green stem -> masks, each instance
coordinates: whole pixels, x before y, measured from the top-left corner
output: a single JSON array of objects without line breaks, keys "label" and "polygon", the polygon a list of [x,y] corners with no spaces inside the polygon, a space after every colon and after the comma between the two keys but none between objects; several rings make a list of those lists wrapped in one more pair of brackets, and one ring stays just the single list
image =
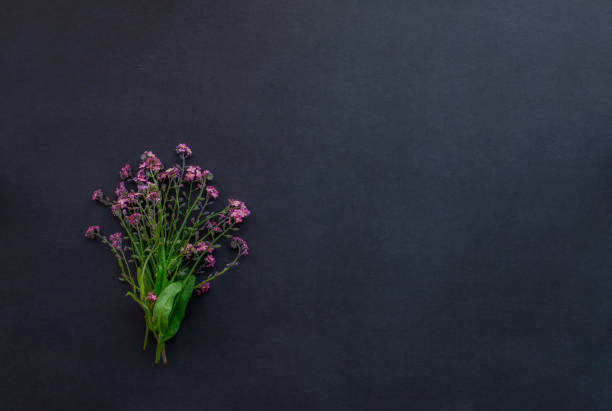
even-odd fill
[{"label": "green stem", "polygon": [[155,362],[156,364],[159,363],[161,357],[163,359],[163,363],[167,365],[167,359],[165,353],[165,343],[162,341],[161,336],[158,336],[157,339],[156,353]]},{"label": "green stem", "polygon": [[[147,324],[146,325],[145,323],[146,330],[145,328],[145,332],[144,341],[143,350],[146,350],[148,340],[149,328]],[[146,323],[146,321],[144,322]]]},{"label": "green stem", "polygon": [[194,290],[201,288],[204,284],[213,280],[223,274],[230,269],[239,258],[241,254],[239,251],[236,257],[233,261],[233,262],[229,264],[222,270],[209,277],[205,280],[199,283],[194,286]]}]

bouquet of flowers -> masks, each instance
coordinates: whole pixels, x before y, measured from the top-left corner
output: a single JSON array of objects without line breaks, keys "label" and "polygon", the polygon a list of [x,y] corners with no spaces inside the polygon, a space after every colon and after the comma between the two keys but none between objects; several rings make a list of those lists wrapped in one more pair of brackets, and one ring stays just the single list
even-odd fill
[{"label": "bouquet of flowers", "polygon": [[[127,164],[118,172],[122,180],[115,191],[115,198],[107,197],[100,188],[93,192],[92,199],[110,208],[121,224],[123,231],[104,236],[97,225],[91,226],[86,230],[85,237],[98,239],[109,246],[117,259],[121,272],[120,278],[129,288],[128,294],[144,311],[145,327],[144,350],[150,334],[156,339],[155,363],[166,362],[165,343],[176,334],[185,315],[186,308],[193,294],[200,295],[208,291],[210,282],[237,265],[240,257],[248,254],[247,242],[232,233],[238,230],[237,225],[251,214],[244,202],[230,198],[223,209],[215,212],[207,210],[219,196],[219,192],[210,182],[213,178],[212,173],[195,165],[186,165],[186,160],[191,157],[192,151],[186,144],[179,144],[176,149],[182,164],[165,169],[159,159],[151,151],[145,151],[138,167],[135,171]],[[214,272],[216,262],[214,252],[224,238],[235,251],[233,260]]]}]

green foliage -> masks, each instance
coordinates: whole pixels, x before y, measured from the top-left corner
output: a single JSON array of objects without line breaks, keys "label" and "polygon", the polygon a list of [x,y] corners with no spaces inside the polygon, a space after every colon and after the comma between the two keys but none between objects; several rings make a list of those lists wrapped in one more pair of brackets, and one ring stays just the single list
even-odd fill
[{"label": "green foliage", "polygon": [[182,283],[176,281],[175,283],[169,284],[161,293],[158,297],[153,310],[153,323],[154,331],[156,331],[162,340],[167,330],[170,316],[174,308],[175,300],[177,296],[181,291],[183,287]]},{"label": "green foliage", "polygon": [[184,280],[182,289],[177,296],[169,321],[167,329],[163,334],[163,340],[166,341],[171,338],[176,334],[185,315],[187,305],[193,294],[193,290],[195,283],[195,277],[191,275]]}]

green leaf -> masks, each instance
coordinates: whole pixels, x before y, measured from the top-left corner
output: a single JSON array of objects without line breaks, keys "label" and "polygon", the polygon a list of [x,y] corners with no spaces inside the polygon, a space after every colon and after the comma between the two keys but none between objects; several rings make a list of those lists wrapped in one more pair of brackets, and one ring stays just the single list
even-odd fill
[{"label": "green leaf", "polygon": [[169,319],[172,312],[175,300],[183,285],[179,282],[175,282],[168,285],[161,293],[158,297],[153,310],[154,325],[160,335],[164,335],[168,327]]},{"label": "green leaf", "polygon": [[155,281],[155,284],[153,289],[154,294],[160,294],[160,291],[164,289],[167,285],[168,279],[167,281],[167,276],[165,272],[163,267],[160,267],[158,270]]},{"label": "green leaf", "polygon": [[189,275],[184,281],[182,290],[176,300],[174,309],[171,316],[168,329],[163,336],[163,340],[166,341],[173,337],[176,334],[185,315],[186,308],[192,296],[195,283],[195,278],[193,275]]}]

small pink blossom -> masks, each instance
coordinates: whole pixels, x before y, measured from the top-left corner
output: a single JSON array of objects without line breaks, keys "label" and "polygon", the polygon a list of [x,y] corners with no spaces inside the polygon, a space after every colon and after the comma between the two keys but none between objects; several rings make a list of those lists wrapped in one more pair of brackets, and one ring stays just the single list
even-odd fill
[{"label": "small pink blossom", "polygon": [[186,158],[188,158],[192,156],[192,151],[186,144],[180,143],[176,148],[177,155],[178,154],[183,156]]},{"label": "small pink blossom", "polygon": [[211,246],[209,242],[205,241],[199,241],[195,246],[195,251],[199,253],[206,252],[211,253],[214,251],[214,247]]},{"label": "small pink blossom", "polygon": [[200,181],[202,176],[201,169],[199,166],[188,166],[186,169],[185,173],[184,180],[188,182],[196,181]]},{"label": "small pink blossom", "polygon": [[148,170],[156,172],[162,169],[163,165],[161,161],[150,151],[145,151],[141,157],[142,161],[139,166],[139,170]]},{"label": "small pink blossom", "polygon": [[202,174],[202,178],[205,179],[211,180],[213,179],[213,175],[211,171],[207,169],[205,170],[203,170],[201,174]]},{"label": "small pink blossom", "polygon": [[231,207],[228,213],[230,218],[233,222],[238,223],[242,222],[245,218],[249,216],[251,212],[246,206],[244,202],[238,200],[232,199],[228,199],[229,203]]},{"label": "small pink blossom", "polygon": [[200,287],[196,289],[196,294],[199,295],[203,294],[208,292],[210,288],[210,284],[211,283],[207,282]]},{"label": "small pink blossom", "polygon": [[245,203],[239,200],[233,199],[228,199],[228,202],[231,207],[240,207],[245,206]]},{"label": "small pink blossom", "polygon": [[177,167],[173,167],[164,171],[158,175],[158,180],[163,180],[169,178],[169,179],[177,177],[180,175],[180,171]]},{"label": "small pink blossom", "polygon": [[124,181],[120,182],[118,187],[115,189],[115,193],[117,197],[120,197],[125,195],[126,193],[127,195],[127,191]]},{"label": "small pink blossom", "polygon": [[91,199],[95,201],[96,200],[101,200],[103,197],[103,193],[101,189],[97,189],[93,191]]},{"label": "small pink blossom", "polygon": [[96,237],[94,236],[100,232],[100,227],[97,225],[93,225],[95,226],[89,226],[87,230],[86,229],[85,237],[90,239]]},{"label": "small pink blossom", "polygon": [[248,217],[249,214],[250,216],[250,211],[246,208],[242,208],[238,209],[230,210],[229,213],[230,218],[236,223],[238,223],[242,222],[244,218]]},{"label": "small pink blossom", "polygon": [[196,252],[195,248],[192,243],[188,243],[185,245],[180,249],[181,253],[185,254],[186,258],[189,259],[190,259],[192,255]]},{"label": "small pink blossom", "polygon": [[208,254],[204,259],[205,265],[207,267],[214,267],[215,263],[215,258],[212,254]]},{"label": "small pink blossom", "polygon": [[131,165],[127,164],[125,166],[121,168],[119,174],[121,179],[125,180],[126,179],[129,177],[131,171],[130,166]]},{"label": "small pink blossom", "polygon": [[140,220],[141,216],[140,213],[136,212],[132,214],[127,216],[127,219],[130,226],[134,226],[137,225]]},{"label": "small pink blossom", "polygon": [[143,184],[139,184],[138,183],[137,188],[139,192],[144,192],[149,190],[155,187],[155,183],[149,181]]},{"label": "small pink blossom", "polygon": [[111,211],[113,215],[117,216],[117,217],[121,215],[121,206],[118,204],[113,204],[111,207]]},{"label": "small pink blossom", "polygon": [[206,186],[205,190],[206,192],[211,198],[216,199],[219,195],[219,193],[217,189],[213,186]]},{"label": "small pink blossom", "polygon": [[147,182],[147,177],[145,172],[141,170],[139,170],[133,180],[135,182],[138,184],[143,184]]},{"label": "small pink blossom", "polygon": [[119,208],[124,209],[129,205],[130,201],[129,200],[129,196],[128,198],[124,197],[120,197],[117,201],[117,206],[118,204]]},{"label": "small pink blossom", "polygon": [[144,299],[150,302],[155,302],[157,300],[157,296],[150,291],[149,291]]},{"label": "small pink blossom", "polygon": [[152,202],[155,203],[159,202],[160,200],[159,193],[156,191],[151,191],[146,197],[147,200]]},{"label": "small pink blossom", "polygon": [[215,232],[221,232],[222,230],[220,226],[219,226],[217,222],[210,220],[208,220],[206,224],[208,229]]},{"label": "small pink blossom", "polygon": [[131,204],[135,204],[138,200],[138,199],[141,195],[141,193],[134,193],[130,192],[128,195],[128,200]]},{"label": "small pink blossom", "polygon": [[248,255],[248,246],[245,240],[240,237],[236,236],[233,236],[231,240],[230,245],[232,248],[238,248],[241,255]]},{"label": "small pink blossom", "polygon": [[122,244],[122,234],[121,232],[117,232],[115,233],[110,235],[109,238],[110,241],[113,248],[118,249],[120,249]]}]

